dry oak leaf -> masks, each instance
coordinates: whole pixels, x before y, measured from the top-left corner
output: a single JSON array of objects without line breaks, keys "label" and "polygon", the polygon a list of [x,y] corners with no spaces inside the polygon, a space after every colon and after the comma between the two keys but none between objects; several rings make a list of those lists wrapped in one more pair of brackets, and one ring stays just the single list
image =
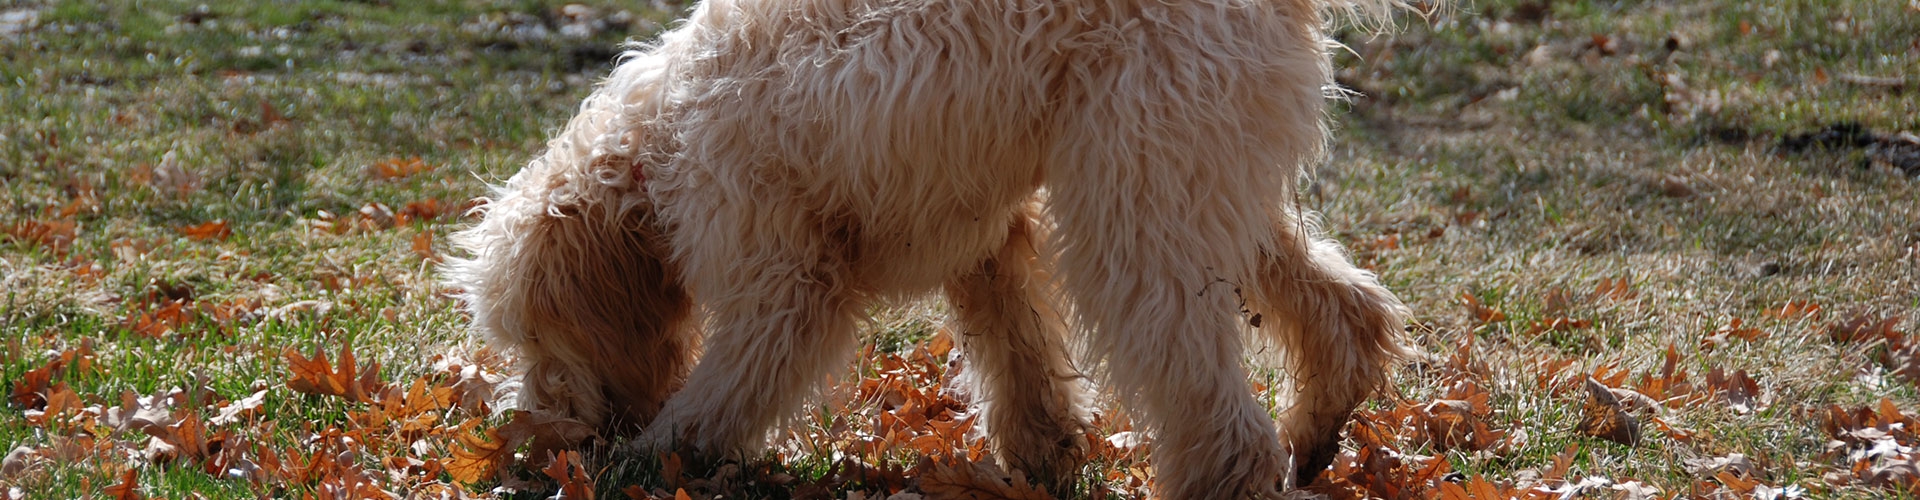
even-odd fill
[{"label": "dry oak leaf", "polygon": [[532,442],[529,457],[553,457],[564,450],[599,436],[592,427],[577,420],[541,413],[517,410],[507,424],[476,434],[472,432],[481,421],[476,418],[455,429],[461,447],[452,447],[452,457],[446,464],[448,474],[461,483],[472,484],[495,476],[503,472],[520,446]]},{"label": "dry oak leaf", "polygon": [[1857,314],[1839,322],[1828,325],[1825,330],[1831,340],[1842,343],[1859,342],[1870,342],[1882,340],[1895,340],[1903,335],[1894,328],[1905,319],[1900,316],[1892,316],[1881,318],[1866,314]]},{"label": "dry oak leaf", "polygon": [[131,390],[123,391],[120,398],[121,402],[120,406],[107,408],[101,422],[116,431],[130,431],[147,433],[150,428],[165,428],[173,425],[176,421],[171,407],[176,401],[185,399],[185,391],[175,388],[169,391],[159,392],[152,396],[139,397]]},{"label": "dry oak leaf", "polygon": [[1637,445],[1641,436],[1638,421],[1624,409],[1619,399],[1611,389],[1597,381],[1590,378],[1586,384],[1588,396],[1583,406],[1583,417],[1577,428],[1582,434],[1597,437],[1629,446]]},{"label": "dry oak leaf", "polygon": [[373,402],[382,395],[387,387],[378,378],[379,363],[371,363],[355,377],[355,361],[350,343],[342,346],[338,367],[331,366],[324,353],[316,346],[314,355],[311,359],[301,356],[296,350],[288,348],[283,353],[288,362],[290,374],[286,383],[289,388],[302,393],[343,397],[356,402]]},{"label": "dry oak leaf", "polygon": [[1778,308],[1768,309],[1763,312],[1767,316],[1784,320],[1794,320],[1817,317],[1822,310],[1822,306],[1817,303],[1803,300],[1799,301],[1789,300]]},{"label": "dry oak leaf", "polygon": [[434,234],[430,231],[422,231],[411,238],[410,248],[417,256],[421,257],[424,261],[436,263],[441,262],[442,258],[434,251],[433,246]]},{"label": "dry oak leaf", "polygon": [[268,389],[262,389],[243,399],[231,402],[220,409],[218,415],[208,421],[215,425],[230,425],[242,422],[264,405],[264,399]]},{"label": "dry oak leaf", "polygon": [[[1461,399],[1437,399],[1422,407],[1414,417],[1418,420],[1424,420],[1424,429],[1427,440],[1440,450],[1464,450],[1471,451],[1490,450],[1501,444],[1506,436],[1505,432],[1491,430],[1481,416],[1487,412],[1476,410],[1475,402]],[[1479,405],[1484,409],[1484,402]]]},{"label": "dry oak leaf", "polygon": [[195,412],[187,412],[180,420],[171,426],[163,427],[148,427],[144,430],[150,437],[146,451],[146,458],[151,462],[166,462],[177,460],[200,462],[212,457],[221,448],[220,444],[226,440],[225,431],[210,436],[206,427]]},{"label": "dry oak leaf", "polygon": [[203,241],[214,240],[225,241],[232,236],[232,231],[227,221],[222,219],[195,225],[178,227],[178,232],[194,241]]},{"label": "dry oak leaf", "polygon": [[1016,470],[1009,476],[990,463],[958,460],[951,466],[923,457],[917,469],[921,471],[918,475],[920,490],[928,500],[973,499],[1049,500],[1051,496],[1044,490],[1030,484],[1021,472]]},{"label": "dry oak leaf", "polygon": [[166,300],[158,307],[148,307],[126,318],[124,322],[125,327],[135,333],[148,338],[162,338],[191,323],[196,317],[197,310],[189,307],[189,302],[182,300]]},{"label": "dry oak leaf", "polygon": [[1475,476],[1462,482],[1441,482],[1439,499],[1448,500],[1503,500],[1521,497],[1523,493],[1507,486],[1493,483],[1480,476]]},{"label": "dry oak leaf", "polygon": [[67,384],[63,382],[54,385],[45,392],[45,405],[39,409],[31,409],[24,412],[25,420],[31,425],[45,425],[52,422],[56,419],[70,413],[79,413],[84,406],[78,395],[68,388]]},{"label": "dry oak leaf", "polygon": [[588,475],[577,451],[567,450],[554,457],[549,466],[541,470],[546,476],[557,481],[560,487],[556,497],[572,500],[593,500],[595,496],[594,482]]},{"label": "dry oak leaf", "polygon": [[137,482],[138,474],[137,470],[130,468],[122,473],[120,482],[105,489],[105,496],[114,500],[140,500],[144,499],[139,490]]},{"label": "dry oak leaf", "polygon": [[46,396],[52,377],[64,367],[64,363],[58,358],[41,367],[28,371],[14,382],[10,397],[11,402],[27,409],[43,409],[47,402]]},{"label": "dry oak leaf", "polygon": [[1502,312],[1485,304],[1477,297],[1469,293],[1462,292],[1459,297],[1460,301],[1478,323],[1491,323],[1506,320],[1506,315]]},{"label": "dry oak leaf", "polygon": [[374,162],[367,167],[367,174],[377,180],[392,180],[404,178],[427,170],[432,168],[419,157],[411,157],[409,158],[390,158]]},{"label": "dry oak leaf", "polygon": [[1633,290],[1631,279],[1624,277],[1618,278],[1603,278],[1596,287],[1590,296],[1594,299],[1610,299],[1618,301],[1629,300],[1637,296],[1637,292]]},{"label": "dry oak leaf", "polygon": [[1725,373],[1721,368],[1715,367],[1707,376],[1706,385],[1716,393],[1722,401],[1726,402],[1738,413],[1745,414],[1764,407],[1761,400],[1761,390],[1756,381],[1750,377],[1745,369],[1736,370],[1731,374]]},{"label": "dry oak leaf", "polygon": [[62,251],[70,246],[77,238],[77,223],[69,220],[35,221],[30,220],[7,226],[4,234],[11,240],[24,243],[30,243],[57,251]]},{"label": "dry oak leaf", "polygon": [[4,460],[0,460],[0,479],[12,478],[26,470],[39,455],[32,447],[18,446],[4,456]]}]

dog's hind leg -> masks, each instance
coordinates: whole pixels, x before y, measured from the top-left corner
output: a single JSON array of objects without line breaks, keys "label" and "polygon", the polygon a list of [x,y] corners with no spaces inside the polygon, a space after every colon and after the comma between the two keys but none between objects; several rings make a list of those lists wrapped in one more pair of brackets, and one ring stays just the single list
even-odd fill
[{"label": "dog's hind leg", "polygon": [[1278,206],[1290,197],[1302,166],[1319,159],[1326,133],[1319,121],[1324,106],[1325,58],[1315,32],[1301,25],[1305,14],[1264,2],[1225,7],[1213,2],[1149,2],[1103,45],[1090,45],[1072,60],[1089,62],[1068,71],[1073,76],[1063,107],[1046,178],[1064,282],[1075,301],[1077,315],[1092,332],[1088,345],[1093,360],[1103,361],[1108,386],[1130,410],[1136,424],[1152,432],[1151,453],[1161,496],[1172,499],[1269,497],[1291,481],[1292,464],[1268,411],[1253,397],[1244,362],[1240,284],[1253,274],[1279,220]]},{"label": "dog's hind leg", "polygon": [[1277,224],[1274,246],[1262,254],[1248,306],[1261,319],[1258,331],[1276,343],[1291,373],[1292,405],[1283,413],[1281,424],[1294,450],[1298,485],[1308,485],[1330,464],[1338,450],[1339,435],[1353,409],[1387,383],[1387,377],[1395,362],[1408,355],[1400,340],[1408,309],[1370,273],[1354,266],[1335,242],[1313,235],[1315,229],[1295,216],[1295,222]]},{"label": "dog's hind leg", "polygon": [[1081,376],[1070,360],[1064,334],[1064,322],[1052,304],[1053,286],[1040,253],[1031,214],[1016,215],[1004,247],[977,268],[949,281],[944,288],[957,324],[954,332],[964,360],[961,385],[970,392],[983,417],[992,448],[1008,466],[1026,471],[1028,475],[1050,481],[1061,481],[1076,465],[1085,449],[1086,399]]}]

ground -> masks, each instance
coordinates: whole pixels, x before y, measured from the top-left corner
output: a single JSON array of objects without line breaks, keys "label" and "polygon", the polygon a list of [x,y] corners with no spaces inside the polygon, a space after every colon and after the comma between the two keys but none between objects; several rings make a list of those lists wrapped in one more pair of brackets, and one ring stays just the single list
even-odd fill
[{"label": "ground", "polygon": [[[778,437],[763,460],[715,467],[613,453],[601,445],[553,462],[553,441],[584,429],[487,406],[506,361],[461,336],[462,317],[434,271],[471,200],[536,153],[605,70],[622,40],[650,38],[685,8],[673,2],[568,4],[548,0],[24,2],[0,6],[0,368],[8,398],[0,414],[0,492],[7,499],[84,497],[424,496],[725,497],[1047,496],[986,462],[955,395],[945,390],[948,350],[937,301],[875,311],[863,360]],[[1882,497],[1916,494],[1920,357],[1920,2],[1481,0],[1374,32],[1343,28],[1338,83],[1356,93],[1337,109],[1335,149],[1299,202],[1324,213],[1324,226],[1414,307],[1419,358],[1395,374],[1396,393],[1373,400],[1350,428],[1346,451],[1314,490],[1333,497],[1690,496]],[[1059,496],[1134,497],[1151,490],[1141,444],[1118,412],[1103,407],[1092,461]],[[1281,378],[1264,368],[1254,376],[1267,401],[1283,401]]]}]

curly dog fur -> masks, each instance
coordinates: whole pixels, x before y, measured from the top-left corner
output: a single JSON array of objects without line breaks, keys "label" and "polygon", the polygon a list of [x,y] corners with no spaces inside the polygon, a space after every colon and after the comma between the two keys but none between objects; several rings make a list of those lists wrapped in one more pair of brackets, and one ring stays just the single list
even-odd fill
[{"label": "curly dog fur", "polygon": [[[951,305],[972,391],[998,458],[1039,477],[1057,477],[1077,467],[1089,398],[1083,367],[1150,433],[1159,496],[1182,499],[1263,496],[1311,479],[1330,462],[1349,412],[1380,386],[1399,357],[1406,308],[1369,273],[1355,267],[1292,201],[1305,169],[1323,160],[1330,43],[1322,32],[1330,9],[1385,15],[1391,0],[707,0],[657,42],[628,53],[542,154],[498,189],[479,223],[455,239],[472,258],[452,262],[447,272],[464,293],[476,337],[516,353],[522,368],[519,407],[563,414],[637,437],[643,447],[692,449],[710,458],[750,452],[854,353],[862,314],[873,304],[942,290]],[[1296,385],[1278,426],[1252,395],[1244,366],[1249,331],[1280,347]]]}]

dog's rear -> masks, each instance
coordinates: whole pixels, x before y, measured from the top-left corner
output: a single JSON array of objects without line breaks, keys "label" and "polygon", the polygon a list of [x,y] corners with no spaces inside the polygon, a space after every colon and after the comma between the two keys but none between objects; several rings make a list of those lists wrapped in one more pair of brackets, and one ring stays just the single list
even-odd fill
[{"label": "dog's rear", "polygon": [[[1331,8],[1383,13],[1392,2],[1044,0],[962,2],[782,0],[713,0],[701,5],[687,23],[623,62],[543,155],[508,182],[479,225],[456,240],[475,257],[451,265],[482,339],[518,350],[525,370],[520,406],[578,416],[596,424],[645,426],[643,442],[721,455],[750,449],[852,352],[858,315],[876,300],[943,289],[955,307],[961,344],[995,449],[1009,464],[1050,477],[1072,470],[1086,400],[1065,346],[1062,310],[1083,330],[1084,359],[1152,436],[1159,489],[1168,498],[1220,498],[1264,494],[1293,478],[1309,481],[1330,461],[1348,413],[1377,388],[1398,356],[1405,307],[1315,230],[1292,200],[1302,171],[1323,159],[1325,86],[1331,83],[1323,14]],[[1298,395],[1283,415],[1284,441],[1245,380],[1242,311],[1265,318],[1259,329],[1288,353]],[[1072,307],[1052,305],[1057,287]]]}]

